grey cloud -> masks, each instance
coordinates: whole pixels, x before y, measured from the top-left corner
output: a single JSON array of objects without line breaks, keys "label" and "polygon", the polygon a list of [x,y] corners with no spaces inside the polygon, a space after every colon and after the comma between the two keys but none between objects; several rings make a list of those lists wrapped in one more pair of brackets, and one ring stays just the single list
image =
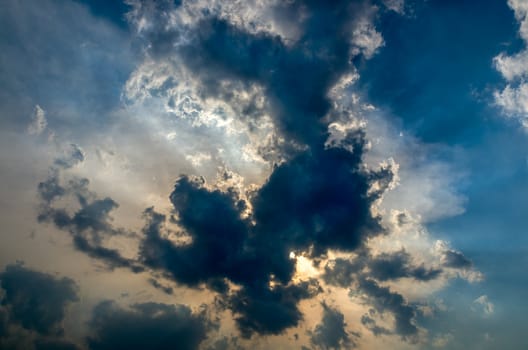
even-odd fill
[{"label": "grey cloud", "polygon": [[74,281],[66,277],[60,278],[44,273],[29,269],[20,264],[6,266],[5,270],[0,275],[0,286],[4,292],[0,305],[0,348],[4,349],[51,350],[63,350],[78,349],[77,345],[64,338],[63,322],[67,307],[70,303],[78,301],[77,286]]},{"label": "grey cloud", "polygon": [[147,22],[151,25],[143,30],[144,45],[150,57],[163,62],[175,62],[189,69],[201,85],[200,90],[206,95],[218,97],[226,94],[225,82],[233,81],[249,85],[256,83],[264,88],[269,104],[270,113],[282,135],[292,142],[311,145],[324,143],[326,127],[322,119],[331,108],[331,104],[326,95],[329,89],[342,74],[353,69],[350,59],[352,48],[351,39],[355,30],[371,22],[376,8],[369,1],[337,1],[330,6],[324,1],[294,1],[286,3],[270,4],[269,14],[280,22],[287,18],[305,18],[298,23],[302,29],[299,39],[287,44],[278,36],[265,32],[250,32],[211,11],[199,12],[199,20],[191,25],[172,21],[174,8],[166,2],[143,4],[137,2],[131,18],[138,23]]},{"label": "grey cloud", "polygon": [[27,130],[29,134],[34,135],[39,135],[46,129],[47,125],[47,121],[45,115],[45,111],[38,105],[36,105],[33,113],[31,117],[31,123],[28,125]]},{"label": "grey cloud", "polygon": [[19,265],[8,265],[0,275],[0,284],[5,293],[2,304],[6,309],[9,315],[9,322],[19,324],[26,329],[35,331],[43,334],[58,335],[63,332],[61,322],[64,317],[67,304],[78,300],[77,291],[77,287],[74,281],[68,278],[64,278],[58,279],[51,275],[31,270]]},{"label": "grey cloud", "polygon": [[378,326],[376,322],[371,316],[376,313],[374,309],[370,310],[369,314],[366,314],[361,317],[361,323],[375,335],[377,336],[382,335],[389,335],[393,333],[389,330],[383,327]]},{"label": "grey cloud", "polygon": [[[234,85],[261,87],[267,99],[266,112],[270,115],[279,134],[289,144],[281,149],[285,162],[276,165],[262,187],[242,201],[231,188],[225,191],[213,190],[188,176],[179,177],[169,198],[173,206],[175,221],[191,238],[190,244],[177,245],[165,236],[167,217],[149,208],[145,210],[145,223],[138,261],[131,261],[103,245],[104,236],[124,233],[112,225],[110,214],[118,205],[110,198],[101,199],[87,190],[88,180],[66,185],[52,177],[38,187],[43,204],[39,220],[53,223],[71,234],[76,248],[115,267],[122,266],[138,271],[145,268],[153,269],[187,287],[212,289],[232,313],[242,336],[281,334],[285,329],[299,325],[303,317],[298,305],[301,300],[313,297],[322,291],[316,280],[292,282],[296,262],[289,258],[290,252],[304,252],[314,259],[322,258],[331,250],[354,252],[363,250],[367,239],[384,233],[380,217],[373,214],[372,206],[384,193],[393,179],[391,170],[370,171],[362,161],[368,144],[363,131],[349,132],[340,145],[327,145],[327,115],[333,108],[327,92],[343,74],[355,70],[351,59],[372,54],[371,43],[351,43],[355,29],[373,30],[371,20],[376,8],[370,1],[293,1],[281,6],[281,18],[303,18],[298,40],[290,43],[267,32],[251,32],[211,13],[202,13],[193,25],[172,25],[175,3],[167,1],[155,2],[134,2],[129,18],[148,16],[148,24],[140,31],[147,59],[156,62],[181,65],[196,79],[203,98],[212,97],[234,101],[228,90]],[[134,306],[130,311],[106,303],[95,310],[93,324],[96,330],[89,342],[94,349],[112,348],[117,340],[130,341],[130,348],[149,345],[139,335],[139,327],[126,323],[133,319],[157,336],[166,337],[169,329],[161,328],[161,320],[174,321],[174,328],[184,319],[193,319],[189,310],[151,304]],[[324,275],[328,282],[347,287],[355,281],[380,312],[391,312],[396,318],[395,331],[405,338],[415,334],[414,311],[400,295],[355,272],[364,269],[370,262],[351,263],[340,260]],[[375,261],[373,270],[379,280],[408,276],[424,280],[433,278],[436,272],[419,267],[411,267],[405,257],[392,257],[391,261]],[[344,320],[338,311],[326,307],[317,342],[332,344],[345,342]],[[74,196],[81,209],[72,214],[53,205],[66,194]],[[262,113],[251,104],[238,111],[240,118],[258,119]],[[73,151],[69,160],[56,163],[56,167],[67,169],[83,159]],[[195,335],[189,342],[189,349],[198,345],[206,333],[196,324]],[[175,81],[169,77],[152,94],[160,94],[174,86]],[[327,324],[333,324],[343,331],[331,335]],[[229,290],[228,281],[240,286],[236,291]],[[250,206],[253,210],[249,217],[243,215]],[[365,51],[356,50],[362,44]]]},{"label": "grey cloud", "polygon": [[355,279],[355,275],[363,269],[365,265],[365,260],[360,258],[351,260],[349,259],[338,258],[330,262],[324,267],[324,271],[323,278],[326,283],[346,288],[350,287]]},{"label": "grey cloud", "polygon": [[78,145],[74,144],[70,144],[68,148],[64,150],[64,154],[56,159],[54,163],[57,167],[64,169],[68,169],[73,167],[78,164],[84,161],[85,157],[83,150]]},{"label": "grey cloud", "polygon": [[423,264],[419,266],[413,266],[411,260],[410,254],[403,250],[393,253],[383,253],[371,259],[368,265],[370,271],[370,275],[380,281],[383,281],[407,277],[422,281],[428,281],[436,278],[440,276],[442,270],[433,268],[427,269]]},{"label": "grey cloud", "polygon": [[438,268],[428,268],[423,264],[417,266],[413,265],[411,255],[404,250],[392,253],[382,253],[374,257],[366,250],[360,252],[355,258],[348,259],[338,258],[328,262],[324,268],[323,278],[326,283],[346,288],[350,287],[359,276],[366,275],[379,281],[395,280],[401,278],[411,278],[420,281],[429,281],[437,278],[441,275],[442,270]]},{"label": "grey cloud", "polygon": [[150,349],[154,350],[175,349],[189,350],[198,348],[211,326],[204,313],[193,313],[189,307],[182,305],[173,305],[154,303],[133,304],[129,309],[121,308],[111,301],[101,303],[93,309],[93,315],[90,325],[92,333],[87,339],[88,347],[92,350],[104,350],[125,349],[129,350]]},{"label": "grey cloud", "polygon": [[[145,237],[140,250],[143,263],[147,266],[165,271],[178,282],[194,287],[220,281],[224,277],[244,287],[231,298],[228,306],[237,316],[237,322],[244,336],[248,336],[253,332],[264,334],[276,334],[296,325],[303,318],[296,305],[300,300],[312,296],[318,289],[311,283],[290,285],[295,266],[289,255],[291,251],[307,251],[315,258],[322,256],[330,249],[354,250],[361,249],[365,238],[384,232],[377,217],[372,217],[370,205],[383,191],[368,193],[370,181],[391,175],[364,171],[359,166],[364,143],[362,134],[349,137],[354,152],[335,147],[303,153],[276,168],[266,183],[252,198],[253,216],[243,220],[242,215],[248,204],[236,198],[233,191],[222,192],[207,189],[202,182],[183,176],[178,180],[170,197],[177,214],[177,223],[192,237],[190,245],[177,246],[163,235],[165,216],[148,209],[145,213],[147,224],[144,229]],[[279,285],[271,289],[269,285],[272,280]]]},{"label": "grey cloud", "polygon": [[383,287],[373,280],[366,278],[360,278],[358,288],[366,294],[369,300],[377,311],[381,313],[385,312],[389,312],[393,314],[395,319],[394,330],[395,333],[400,335],[403,339],[411,340],[417,335],[418,329],[414,323],[416,314],[415,309],[406,302],[402,295],[392,291],[387,287]]},{"label": "grey cloud", "polygon": [[357,346],[350,336],[346,329],[347,325],[344,320],[344,315],[338,310],[327,305],[328,304],[322,303],[323,311],[323,316],[320,324],[316,326],[312,333],[311,342],[316,348],[325,349],[348,349]]},{"label": "grey cloud", "polygon": [[444,266],[452,268],[461,269],[467,269],[472,267],[473,265],[472,261],[467,258],[460,252],[452,250],[446,250],[443,254]]},{"label": "grey cloud", "polygon": [[[109,198],[98,199],[96,194],[88,189],[89,183],[87,179],[74,178],[65,185],[60,185],[60,170],[52,167],[48,179],[38,184],[38,190],[41,200],[38,217],[38,221],[53,223],[57,228],[67,231],[71,234],[75,248],[94,258],[101,259],[110,267],[127,267],[136,272],[142,271],[143,268],[131,260],[123,257],[117,250],[108,248],[103,245],[104,239],[109,236],[122,235],[129,236],[133,234],[122,229],[114,227],[111,222],[110,212],[119,206],[115,201]],[[80,208],[75,213],[71,214],[65,209],[55,207],[55,201],[60,198],[71,196],[70,200],[76,200]]]},{"label": "grey cloud", "polygon": [[173,293],[174,292],[172,287],[163,285],[159,281],[154,278],[149,278],[148,281],[149,284],[155,288],[160,290],[164,292],[165,294],[172,295]]}]

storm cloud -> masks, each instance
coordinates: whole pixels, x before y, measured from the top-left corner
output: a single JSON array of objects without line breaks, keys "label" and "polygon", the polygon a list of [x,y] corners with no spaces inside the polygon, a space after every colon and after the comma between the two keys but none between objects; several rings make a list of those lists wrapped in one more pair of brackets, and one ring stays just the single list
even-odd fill
[{"label": "storm cloud", "polygon": [[159,350],[176,348],[187,350],[198,349],[199,344],[203,341],[210,326],[204,314],[196,314],[188,307],[184,305],[171,305],[156,303],[133,304],[129,309],[122,308],[110,301],[100,303],[94,308],[90,326],[92,333],[87,340],[89,348],[93,350],[118,349],[154,349]]},{"label": "storm cloud", "polygon": [[355,347],[355,344],[346,330],[346,324],[344,320],[344,315],[338,310],[323,303],[323,316],[320,324],[316,326],[311,337],[311,343],[318,348],[325,349],[349,349]]},{"label": "storm cloud", "polygon": [[0,300],[0,347],[7,349],[77,349],[76,345],[63,338],[64,332],[63,323],[68,305],[79,300],[77,284],[71,279],[66,277],[60,278],[44,273],[32,270],[21,265],[21,264],[7,266],[4,271],[0,273],[0,286],[4,296]]},{"label": "storm cloud", "polygon": [[[290,252],[305,251],[315,258],[324,255],[330,249],[352,251],[361,246],[366,238],[383,232],[378,219],[371,214],[370,207],[373,201],[379,197],[379,192],[369,193],[371,179],[376,179],[378,174],[365,172],[361,167],[362,138],[358,136],[351,152],[341,148],[330,148],[314,152],[305,152],[276,168],[268,180],[250,201],[253,209],[252,221],[241,218],[248,204],[237,198],[234,193],[208,190],[201,181],[183,177],[179,179],[170,197],[175,209],[178,224],[190,235],[191,243],[178,246],[161,235],[166,218],[150,209],[145,213],[150,222],[145,228],[146,237],[142,244],[141,255],[145,264],[151,267],[165,270],[177,281],[193,287],[227,278],[232,282],[243,286],[231,304],[232,310],[244,316],[237,319],[244,334],[249,336],[251,329],[263,333],[279,333],[285,328],[297,325],[301,318],[296,306],[299,300],[310,296],[309,285],[290,285],[296,262],[290,258]],[[270,290],[269,284],[273,281],[280,284]]]},{"label": "storm cloud", "polygon": [[[84,142],[55,141],[66,145],[50,163],[47,177],[37,185],[37,221],[66,234],[75,249],[107,267],[106,273],[122,273],[132,279],[142,279],[144,289],[157,292],[125,293],[135,299],[125,306],[120,299],[97,302],[80,343],[91,349],[166,349],[231,348],[258,344],[261,339],[295,339],[301,345],[330,349],[359,347],[363,338],[372,337],[414,343],[426,341],[416,300],[447,285],[452,276],[469,279],[474,264],[460,252],[430,239],[424,221],[433,220],[395,205],[397,194],[387,207],[384,200],[406,175],[400,194],[418,206],[426,202],[427,210],[436,211],[435,193],[417,194],[448,182],[447,197],[455,196],[450,182],[432,180],[436,166],[427,167],[421,187],[414,187],[411,165],[399,173],[398,155],[403,159],[403,168],[413,156],[428,166],[428,148],[417,156],[408,150],[422,145],[420,140],[411,140],[413,147],[401,146],[407,141],[391,140],[373,124],[391,114],[368,103],[368,97],[354,85],[366,64],[385,43],[377,28],[387,16],[391,22],[408,10],[403,1],[328,1],[316,0],[224,2],[220,1],[129,1],[119,8],[119,31],[126,31],[139,64],[119,92],[120,100],[104,103],[114,107],[100,118],[116,126],[89,145],[90,131]],[[77,347],[62,337],[65,305],[75,300],[75,294],[57,295],[58,300],[48,303],[56,314],[30,315],[12,296],[26,287],[19,287],[6,294],[0,313],[0,336],[10,333],[11,323],[42,335],[32,343],[37,349]],[[135,133],[124,141],[133,143],[144,127],[149,136],[133,150],[163,162],[178,163],[168,176],[144,164],[132,164],[135,157],[112,145],[113,133]],[[51,128],[55,116],[36,105],[29,129],[34,138]],[[148,142],[163,142],[171,152],[159,156]],[[23,268],[10,266],[1,276],[3,290],[9,291],[9,269]],[[244,167],[258,162],[259,170],[245,178]],[[406,282],[424,285],[424,291],[405,291]],[[110,181],[126,184],[121,191],[112,191]],[[137,217],[119,220],[131,213],[130,202],[134,202]],[[203,297],[209,305],[197,309],[195,299]],[[140,172],[143,183],[137,186],[130,179]],[[85,8],[97,15],[100,5],[93,3]],[[96,173],[99,165],[107,170],[104,176]],[[344,303],[356,303],[352,314]],[[404,139],[404,133],[399,130],[393,137]],[[114,14],[104,13],[105,21]]]}]

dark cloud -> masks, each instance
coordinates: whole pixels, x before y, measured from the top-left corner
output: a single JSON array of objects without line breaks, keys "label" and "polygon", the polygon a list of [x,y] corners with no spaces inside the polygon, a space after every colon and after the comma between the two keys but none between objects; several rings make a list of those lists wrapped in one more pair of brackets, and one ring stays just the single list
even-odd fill
[{"label": "dark cloud", "polygon": [[411,258],[410,254],[403,250],[393,253],[383,253],[371,259],[368,266],[370,270],[370,276],[375,278],[380,281],[384,281],[406,277],[422,281],[428,281],[436,278],[440,276],[442,270],[438,269],[427,269],[423,264],[419,266],[412,266]]},{"label": "dark cloud", "polygon": [[[179,178],[170,197],[176,213],[177,223],[190,237],[190,243],[177,245],[164,234],[166,217],[149,209],[145,213],[147,223],[140,251],[141,261],[149,267],[163,270],[178,282],[191,287],[206,286],[223,294],[227,305],[234,313],[243,336],[250,336],[252,332],[275,334],[298,324],[302,317],[297,305],[300,300],[311,296],[318,288],[309,283],[291,284],[296,262],[290,258],[290,252],[304,252],[315,258],[322,256],[330,249],[353,251],[361,247],[366,238],[384,232],[377,217],[372,215],[371,208],[392,179],[391,171],[369,172],[361,163],[366,142],[361,132],[350,133],[340,145],[324,146],[327,135],[324,118],[332,107],[326,93],[342,74],[352,69],[350,37],[356,25],[354,20],[367,16],[368,2],[334,1],[331,6],[325,1],[293,2],[280,6],[280,16],[292,18],[307,14],[302,23],[302,34],[298,41],[287,46],[281,38],[264,33],[250,33],[212,15],[206,15],[194,28],[185,28],[185,34],[192,39],[182,41],[177,27],[162,25],[170,19],[166,12],[173,8],[169,3],[152,4],[139,8],[155,25],[144,32],[150,57],[163,60],[175,54],[198,80],[204,96],[229,97],[222,82],[233,81],[248,85],[256,83],[264,88],[271,113],[280,134],[300,147],[288,149],[289,160],[275,168],[263,187],[251,196],[249,204],[239,199],[234,191],[208,190],[202,181],[183,176]],[[225,279],[241,286],[241,290],[229,295]],[[243,213],[250,204],[253,209],[251,216],[245,219]],[[379,183],[380,191],[369,191],[374,183]],[[176,52],[175,42],[180,43]]]},{"label": "dark cloud", "polygon": [[42,334],[57,335],[63,332],[61,323],[64,317],[67,304],[78,300],[77,293],[77,288],[75,282],[68,278],[63,278],[59,279],[47,274],[31,270],[19,265],[8,265],[0,275],[0,280],[1,286],[5,293],[2,302],[2,306],[7,310],[10,323],[18,324],[26,329],[35,331]]},{"label": "dark cloud", "polygon": [[[168,219],[150,208],[145,211],[144,237],[140,245],[139,261],[126,260],[118,252],[104,247],[104,237],[124,233],[112,226],[110,214],[118,205],[110,198],[99,199],[87,190],[87,179],[64,187],[53,175],[38,187],[43,204],[39,220],[50,222],[71,233],[76,248],[95,258],[103,259],[110,267],[129,267],[138,271],[144,266],[160,271],[180,284],[194,288],[208,288],[218,293],[224,304],[232,311],[243,336],[248,338],[253,333],[278,334],[303,320],[298,305],[300,300],[312,297],[322,290],[314,281],[292,282],[296,259],[290,259],[290,252],[302,252],[315,259],[324,257],[329,250],[352,252],[363,249],[366,239],[384,232],[378,216],[373,215],[371,208],[394,178],[389,168],[377,172],[368,170],[362,160],[367,143],[363,131],[350,132],[339,144],[324,145],[328,137],[326,116],[333,109],[327,92],[344,73],[353,71],[351,36],[359,23],[372,15],[372,3],[364,1],[292,1],[270,10],[282,19],[302,17],[300,38],[287,44],[279,37],[264,33],[250,33],[207,12],[195,27],[176,28],[168,25],[174,3],[160,2],[135,3],[130,19],[137,10],[149,17],[150,26],[142,32],[148,56],[154,60],[172,58],[189,69],[199,83],[203,97],[215,96],[230,99],[225,80],[247,86],[256,83],[264,89],[269,110],[279,135],[288,141],[282,150],[286,161],[276,166],[262,188],[249,195],[249,203],[240,199],[235,190],[210,190],[203,181],[180,176],[169,198],[174,208],[175,223],[190,237],[189,243],[179,244],[170,239],[164,224]],[[54,206],[54,201],[66,193],[74,195],[80,207],[74,214]],[[74,147],[66,159],[56,162],[56,167],[66,169],[85,159],[83,153]],[[103,305],[99,314],[137,315],[143,311],[119,311]],[[230,292],[227,281],[239,285],[239,290]],[[256,111],[248,111],[241,119],[259,116]],[[345,270],[339,278],[341,285],[348,283]],[[174,81],[168,77],[162,88],[173,86]],[[101,344],[111,344],[111,338],[104,335]]]},{"label": "dark cloud", "polygon": [[361,317],[361,323],[375,335],[377,336],[382,335],[389,335],[393,333],[389,330],[383,327],[378,326],[376,322],[371,316],[375,314],[375,310],[371,309],[369,313],[370,314],[366,314]]},{"label": "dark cloud", "polygon": [[60,157],[55,160],[54,165],[58,167],[63,169],[67,169],[71,168],[80,163],[84,161],[85,157],[83,150],[79,146],[75,144],[70,144],[68,149],[64,150],[64,154]]},{"label": "dark cloud", "polygon": [[1,308],[0,309],[0,338],[5,337],[3,336],[7,335],[8,329],[8,314],[7,310],[3,307]]},{"label": "dark cloud", "polygon": [[[248,224],[243,222],[238,211],[234,206],[231,195],[217,191],[211,192],[198,186],[186,178],[181,178],[177,184],[175,191],[171,197],[174,202],[187,204],[179,214],[181,224],[185,222],[193,241],[190,245],[178,246],[162,235],[164,216],[149,209],[145,212],[148,222],[144,230],[146,236],[141,249],[143,261],[148,266],[164,269],[177,281],[195,288],[205,283],[212,289],[224,294],[225,303],[237,316],[236,320],[244,336],[248,336],[255,331],[265,334],[276,334],[288,327],[296,325],[302,317],[297,305],[298,300],[309,297],[318,292],[318,288],[312,281],[294,285],[269,287],[270,273],[262,259],[250,251],[244,252],[245,242],[248,238]],[[227,285],[219,279],[225,277],[244,287],[232,295],[227,295]]]},{"label": "dark cloud", "polygon": [[[325,267],[323,277],[327,284],[350,288],[350,295],[359,292],[366,294],[367,302],[375,307],[370,310],[370,314],[363,315],[361,319],[362,324],[376,335],[399,334],[403,339],[413,340],[418,331],[415,324],[417,312],[415,307],[407,303],[401,294],[392,291],[387,287],[380,286],[376,280],[383,281],[405,277],[411,278],[421,281],[428,281],[439,276],[441,270],[426,268],[422,265],[417,267],[410,264],[410,255],[404,251],[389,254],[383,253],[375,257],[363,251],[354,259],[337,259],[328,263]],[[391,313],[395,319],[394,330],[378,326],[374,318],[376,312],[382,314],[386,312]]]},{"label": "dark cloud", "polygon": [[59,198],[65,195],[66,191],[59,183],[59,177],[57,169],[50,169],[50,174],[48,178],[44,181],[38,184],[38,191],[40,198],[48,204],[54,200],[54,199]]},{"label": "dark cloud", "polygon": [[192,71],[201,84],[200,91],[207,96],[226,96],[224,81],[236,81],[246,84],[257,83],[265,89],[275,123],[279,130],[288,140],[303,144],[312,145],[324,143],[326,126],[322,119],[332,107],[326,93],[344,73],[353,69],[351,55],[353,46],[351,42],[352,33],[362,21],[373,16],[372,4],[368,1],[334,1],[330,4],[326,1],[291,1],[270,6],[268,13],[278,22],[287,22],[296,17],[301,35],[295,42],[269,33],[250,33],[224,19],[215,17],[214,12],[203,11],[204,18],[194,26],[174,27],[168,12],[174,7],[166,2],[147,6],[137,6],[138,10],[154,25],[143,32],[146,49],[150,56],[156,59],[179,57],[178,64],[182,63]]},{"label": "dark cloud", "polygon": [[355,279],[355,275],[362,270],[365,264],[364,259],[348,259],[338,258],[327,263],[324,269],[323,279],[327,284],[339,286],[345,288],[350,287]]},{"label": "dark cloud", "polygon": [[0,306],[0,348],[5,349],[51,350],[63,350],[78,349],[77,345],[64,338],[63,322],[67,305],[78,300],[77,287],[74,281],[68,278],[58,278],[48,274],[29,269],[20,264],[15,265],[8,265],[0,275],[0,285],[4,293]]},{"label": "dark cloud", "polygon": [[394,332],[405,339],[412,340],[415,335],[417,335],[418,329],[415,325],[414,321],[416,314],[415,309],[406,302],[402,295],[392,291],[387,287],[383,287],[373,280],[366,278],[360,278],[358,288],[366,294],[368,299],[372,304],[376,311],[380,313],[388,312],[392,313],[395,319],[394,326]]},{"label": "dark cloud", "polygon": [[[108,197],[101,199],[97,198],[97,195],[88,189],[89,180],[82,178],[74,178],[65,185],[61,185],[60,181],[61,171],[57,168],[51,168],[48,179],[38,184],[38,191],[41,202],[39,210],[38,222],[51,222],[58,228],[69,232],[72,236],[74,247],[92,257],[104,261],[108,267],[127,267],[137,272],[142,271],[143,268],[131,260],[123,257],[117,250],[105,247],[103,244],[105,237],[120,235],[130,236],[131,234],[125,230],[114,227],[110,213],[118,207],[118,203]],[[66,198],[76,202],[80,208],[72,214],[65,208],[55,208],[55,201],[62,198]]]},{"label": "dark cloud", "polygon": [[249,228],[249,224],[240,218],[244,203],[235,201],[231,194],[218,191],[209,191],[201,186],[201,184],[186,177],[182,177],[177,182],[174,190],[170,197],[172,202],[178,210],[178,223],[183,226],[192,239],[192,243],[188,245],[177,246],[167,238],[162,237],[160,225],[165,221],[165,217],[148,209],[145,213],[149,223],[144,230],[146,237],[142,245],[141,254],[145,264],[152,267],[165,269],[179,282],[194,286],[214,278],[228,277],[237,282],[251,278],[251,267],[244,268],[241,261],[248,258],[243,256],[243,247]]},{"label": "dark cloud", "polygon": [[338,310],[323,303],[323,315],[321,323],[316,326],[311,337],[311,343],[316,347],[322,349],[347,349],[355,347],[355,344],[349,335],[346,329],[347,325],[344,320],[344,315]]},{"label": "dark cloud", "polygon": [[166,286],[162,284],[157,280],[154,278],[149,278],[148,280],[149,284],[153,286],[155,288],[160,290],[169,295],[172,295],[173,293],[174,292],[172,287]]},{"label": "dark cloud", "polygon": [[237,315],[236,320],[243,337],[249,338],[253,332],[266,335],[269,334],[280,334],[287,328],[296,326],[303,318],[302,314],[298,308],[299,301],[303,299],[311,298],[318,294],[321,290],[316,280],[310,280],[294,285],[283,286],[279,284],[271,288],[266,286],[247,286],[229,297],[229,307]]},{"label": "dark cloud", "polygon": [[298,156],[276,168],[268,180],[259,191],[253,202],[254,214],[257,234],[255,239],[258,249],[265,251],[276,276],[282,280],[288,280],[292,271],[286,269],[289,251],[311,251],[312,257],[322,256],[329,249],[352,251],[360,247],[366,238],[384,232],[377,217],[372,215],[370,210],[373,203],[384,189],[379,192],[368,192],[378,174],[366,172],[361,166],[361,159],[364,143],[362,135],[357,135],[349,140],[354,152],[341,148],[313,149]]},{"label": "dark cloud", "polygon": [[197,349],[205,338],[210,325],[203,313],[193,313],[189,307],[182,305],[171,305],[154,303],[133,304],[130,309],[122,309],[114,303],[109,301],[101,303],[94,308],[90,324],[93,334],[87,338],[88,347],[93,350],[104,350],[125,349],[129,350],[140,349],[151,349],[155,350],[172,349],[180,349],[184,350]]},{"label": "dark cloud", "polygon": [[[177,245],[163,234],[165,217],[149,208],[145,213],[148,222],[144,230],[145,236],[141,249],[142,260],[147,266],[165,270],[177,281],[192,287],[196,287],[226,278],[243,287],[228,303],[232,311],[241,316],[236,319],[244,335],[249,336],[252,331],[276,334],[289,327],[295,326],[303,318],[296,306],[299,300],[310,296],[311,292],[299,288],[312,288],[311,284],[290,285],[296,262],[289,257],[291,251],[305,251],[316,257],[323,255],[330,249],[353,251],[361,246],[366,238],[383,232],[378,218],[371,215],[370,206],[381,192],[369,192],[371,182],[378,178],[379,174],[366,171],[360,167],[364,142],[361,134],[349,139],[353,152],[337,147],[304,152],[276,168],[262,188],[252,198],[253,216],[249,220],[241,217],[248,204],[237,199],[234,192],[211,191],[204,187],[203,181],[182,177],[178,180],[170,197],[176,212],[177,222],[191,237],[191,244]],[[272,289],[268,286],[272,281],[278,285]]]},{"label": "dark cloud", "polygon": [[439,277],[442,273],[442,269],[432,268],[426,268],[424,264],[417,266],[412,264],[411,255],[403,250],[393,253],[382,253],[376,256],[372,256],[366,249],[358,252],[359,253],[356,257],[348,259],[339,258],[329,261],[324,268],[324,273],[322,277],[327,284],[348,288],[362,275],[366,275],[379,281],[384,281],[402,278],[411,278],[420,281],[429,281]]},{"label": "dark cloud", "polygon": [[471,268],[473,265],[472,261],[465,257],[462,253],[452,250],[446,250],[443,255],[443,265],[447,267],[459,269],[464,269]]}]

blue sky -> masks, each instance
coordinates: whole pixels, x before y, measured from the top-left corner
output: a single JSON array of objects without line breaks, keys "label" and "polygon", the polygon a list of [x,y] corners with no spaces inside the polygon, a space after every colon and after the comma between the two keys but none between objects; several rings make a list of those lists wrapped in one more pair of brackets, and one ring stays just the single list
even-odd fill
[{"label": "blue sky", "polygon": [[0,168],[1,190],[0,277],[0,348],[12,349],[173,349],[381,349],[520,349],[528,346],[523,333],[528,288],[526,221],[528,198],[528,4],[522,0],[461,1],[421,0],[293,1],[286,3],[271,0],[223,1],[208,0],[178,1],[44,1],[7,1],[0,11]]}]

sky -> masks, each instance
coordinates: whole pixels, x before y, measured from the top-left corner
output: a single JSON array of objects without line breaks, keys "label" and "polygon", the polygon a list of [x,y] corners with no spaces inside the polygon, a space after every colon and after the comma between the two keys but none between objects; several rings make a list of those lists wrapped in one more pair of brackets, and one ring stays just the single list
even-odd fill
[{"label": "sky", "polygon": [[528,349],[525,327],[528,256],[528,1],[522,0],[288,0],[39,0],[5,0],[0,8],[0,349],[42,350],[163,349],[411,349]]}]

